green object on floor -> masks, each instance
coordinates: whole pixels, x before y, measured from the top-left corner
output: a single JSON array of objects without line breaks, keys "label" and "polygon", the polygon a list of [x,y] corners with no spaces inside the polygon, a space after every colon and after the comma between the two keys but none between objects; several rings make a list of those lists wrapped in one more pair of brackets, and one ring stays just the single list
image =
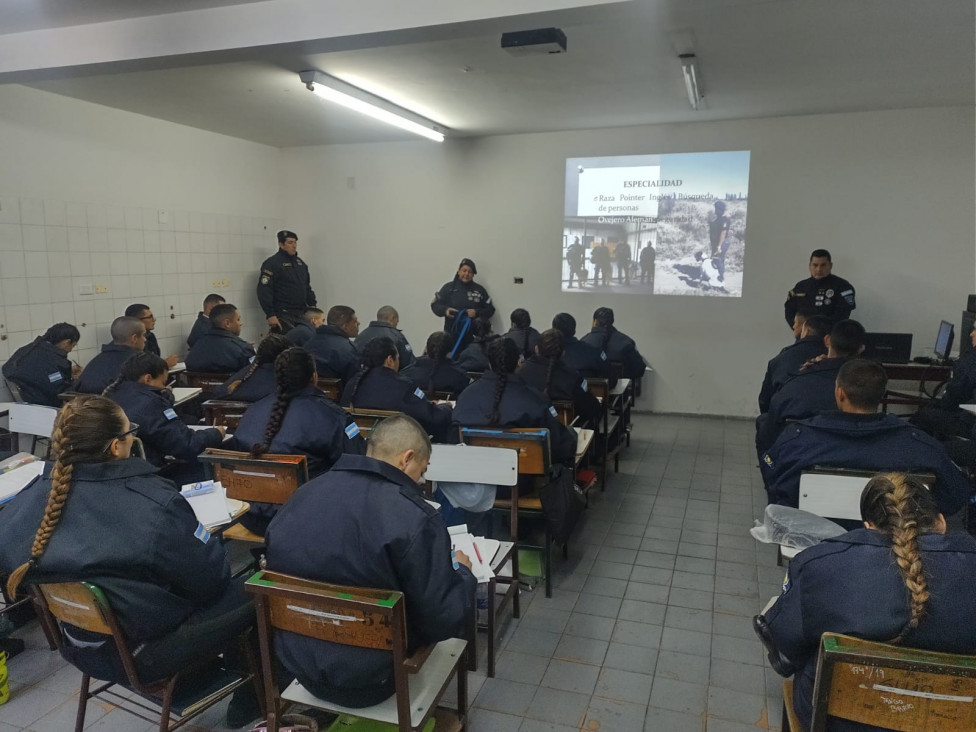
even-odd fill
[{"label": "green object on floor", "polygon": [[[385,723],[373,720],[362,719],[348,715],[342,715],[336,719],[326,732],[396,732],[398,728],[396,724]],[[433,732],[436,720],[432,717],[424,727],[422,732]]]},{"label": "green object on floor", "polygon": [[519,572],[520,578],[529,581],[533,583],[544,579],[544,571],[542,565],[542,553],[534,549],[521,549],[518,551],[519,561]]}]

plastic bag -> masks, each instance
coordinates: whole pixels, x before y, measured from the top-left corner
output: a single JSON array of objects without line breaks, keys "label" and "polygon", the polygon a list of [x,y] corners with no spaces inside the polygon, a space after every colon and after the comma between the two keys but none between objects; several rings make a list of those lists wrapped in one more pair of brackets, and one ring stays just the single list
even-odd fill
[{"label": "plastic bag", "polygon": [[846,533],[845,529],[836,523],[821,516],[792,507],[772,504],[766,506],[763,522],[755,521],[756,525],[749,531],[758,542],[771,543],[802,550],[815,545],[826,539]]}]

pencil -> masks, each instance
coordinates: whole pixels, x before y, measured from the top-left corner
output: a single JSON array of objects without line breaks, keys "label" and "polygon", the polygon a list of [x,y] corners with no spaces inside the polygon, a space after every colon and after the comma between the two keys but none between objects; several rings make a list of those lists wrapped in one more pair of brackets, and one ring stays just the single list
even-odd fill
[{"label": "pencil", "polygon": [[480,552],[476,543],[476,542],[472,541],[472,545],[479,562],[483,564],[483,560],[480,554]]}]

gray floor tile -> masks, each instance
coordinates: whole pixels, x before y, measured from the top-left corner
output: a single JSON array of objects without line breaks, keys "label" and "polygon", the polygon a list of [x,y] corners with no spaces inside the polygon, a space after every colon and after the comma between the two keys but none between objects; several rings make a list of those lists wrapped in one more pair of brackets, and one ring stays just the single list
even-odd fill
[{"label": "gray floor tile", "polygon": [[555,650],[560,638],[560,634],[528,627],[519,627],[514,633],[506,646],[506,650],[511,650],[521,653],[550,657]]},{"label": "gray floor tile", "polygon": [[669,594],[669,587],[664,585],[647,584],[640,582],[631,581],[627,585],[626,591],[624,597],[626,599],[657,603],[667,603]]},{"label": "gray floor tile", "polygon": [[712,635],[711,653],[712,657],[732,661],[754,665],[762,666],[764,657],[762,645],[755,639],[736,638],[719,635]]},{"label": "gray floor tile", "polygon": [[643,566],[632,566],[629,578],[631,581],[649,584],[662,585],[666,586],[672,584],[672,570],[663,568]]},{"label": "gray floor tile", "polygon": [[575,612],[614,618],[616,617],[621,607],[622,599],[618,597],[611,597],[599,595],[593,595],[584,593],[580,597],[575,606]]},{"label": "gray floor tile", "polygon": [[656,675],[651,696],[650,706],[658,707],[688,714],[701,715],[705,713],[707,700],[707,686],[703,684],[698,684],[664,678]]},{"label": "gray floor tile", "polygon": [[0,710],[0,715],[5,723],[21,727],[27,727],[35,721],[55,710],[70,699],[69,695],[53,691],[36,686],[16,689],[11,688],[10,699]]},{"label": "gray floor tile", "polygon": [[625,702],[605,699],[594,697],[590,704],[584,724],[584,729],[591,730],[640,730],[646,716],[647,706]]},{"label": "gray floor tile", "polygon": [[718,687],[710,686],[708,692],[708,717],[716,717],[732,721],[757,725],[765,718],[765,711],[766,703],[765,696],[746,693]]},{"label": "gray floor tile", "polygon": [[661,650],[670,650],[695,655],[706,656],[710,655],[712,637],[711,633],[707,633],[668,627],[664,627],[660,646]]},{"label": "gray floor tile", "polygon": [[523,717],[500,713],[484,709],[474,708],[469,710],[467,728],[468,732],[518,732],[523,721]]},{"label": "gray floor tile", "polygon": [[593,564],[589,572],[590,577],[591,576],[625,580],[629,579],[630,574],[633,568],[633,563],[619,563],[596,560]]},{"label": "gray floor tile", "polygon": [[660,626],[664,624],[667,607],[664,603],[653,603],[636,600],[628,600],[623,600],[619,609],[618,619],[623,620],[656,625]]},{"label": "gray floor tile", "polygon": [[718,687],[751,694],[764,695],[766,691],[764,668],[756,666],[751,666],[740,661],[730,661],[716,658],[712,660],[710,669],[709,686]]},{"label": "gray floor tile", "polygon": [[642,537],[638,536],[623,534],[616,534],[611,532],[606,535],[603,542],[603,547],[619,548],[629,550],[635,550],[639,548]]},{"label": "gray floor tile", "polygon": [[609,641],[615,624],[615,619],[579,613],[574,613],[569,620],[564,630],[564,635],[575,636],[600,640]]},{"label": "gray floor tile", "polygon": [[543,679],[542,685],[552,688],[582,694],[592,694],[600,671],[600,666],[570,661],[552,660]]},{"label": "gray floor tile", "polygon": [[589,692],[583,693],[568,691],[542,686],[538,690],[526,713],[526,717],[539,721],[568,726],[574,729],[578,729],[583,720],[590,698]]},{"label": "gray floor tile", "polygon": [[671,582],[672,587],[705,591],[712,592],[714,588],[714,576],[710,574],[705,574],[675,570],[672,577]]},{"label": "gray floor tile", "polygon": [[519,732],[578,732],[580,726],[571,726],[563,725],[527,718],[522,723],[521,727],[519,727]]},{"label": "gray floor tile", "polygon": [[627,581],[620,579],[596,576],[591,576],[584,585],[583,590],[583,594],[589,594],[610,597],[615,597],[622,598],[627,588]]},{"label": "gray floor tile", "polygon": [[568,611],[549,608],[537,603],[530,606],[528,610],[523,612],[519,624],[519,628],[535,628],[557,633],[562,632],[572,613]]},{"label": "gray floor tile", "polygon": [[714,596],[712,591],[688,589],[677,587],[672,587],[668,599],[668,605],[673,606],[684,607],[693,609],[712,610],[714,605]]},{"label": "gray floor tile", "polygon": [[473,706],[512,715],[523,716],[538,689],[537,685],[520,683],[498,678],[488,678],[484,684],[481,690],[475,698]]},{"label": "gray floor tile", "polygon": [[553,659],[589,664],[598,666],[602,664],[610,641],[590,638],[585,638],[568,635],[563,635],[553,655]]},{"label": "gray floor tile", "polygon": [[673,569],[675,566],[676,558],[673,553],[666,553],[651,551],[639,551],[635,561],[635,565],[661,568],[666,569]]},{"label": "gray floor tile", "polygon": [[629,702],[645,706],[648,702],[654,677],[651,675],[610,668],[604,668],[600,673],[593,696],[620,701]]},{"label": "gray floor tile", "polygon": [[676,571],[682,571],[686,572],[712,575],[716,574],[716,561],[709,559],[704,559],[693,557],[679,556],[674,558],[673,566]]},{"label": "gray floor tile", "polygon": [[711,634],[713,623],[713,612],[673,606],[668,608],[664,622],[665,626]]},{"label": "gray floor tile", "polygon": [[648,706],[644,732],[702,732],[703,728],[702,718],[700,714],[686,714],[653,706]]},{"label": "gray floor tile", "polygon": [[516,652],[512,650],[505,650],[498,654],[496,661],[496,678],[536,685],[540,684],[549,663],[549,658],[541,656],[535,656]]},{"label": "gray floor tile", "polygon": [[709,679],[710,660],[709,656],[693,655],[688,653],[661,649],[658,653],[657,664],[655,668],[655,677],[671,679],[704,685],[708,685]]},{"label": "gray floor tile", "polygon": [[627,644],[610,642],[604,661],[604,668],[613,668],[645,674],[653,674],[656,666],[658,650]]},{"label": "gray floor tile", "polygon": [[615,626],[612,638],[614,642],[634,645],[646,648],[659,648],[662,629],[662,626],[618,620]]}]

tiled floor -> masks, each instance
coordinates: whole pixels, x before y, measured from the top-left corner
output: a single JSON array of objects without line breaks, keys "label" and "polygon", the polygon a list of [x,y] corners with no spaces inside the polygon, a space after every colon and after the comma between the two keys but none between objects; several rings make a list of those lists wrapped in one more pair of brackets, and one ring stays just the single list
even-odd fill
[{"label": "tiled floor", "polygon": [[[570,548],[569,560],[555,559],[553,598],[546,599],[541,587],[523,596],[523,618],[503,624],[496,678],[484,678],[484,640],[480,637],[479,672],[469,676],[469,732],[596,732],[751,732],[780,729],[781,679],[765,666],[762,648],[751,631],[751,617],[779,590],[783,574],[772,547],[757,545],[747,532],[766,502],[756,463],[751,420],[640,415],[635,413],[633,439],[605,493],[594,496]],[[0,709],[0,732],[28,729],[40,732],[72,729],[78,674],[47,649],[39,631],[27,628],[30,650],[10,662],[11,701]],[[141,731],[154,728],[117,710],[91,704],[88,730]],[[224,705],[209,711],[193,729],[222,729]]]}]

